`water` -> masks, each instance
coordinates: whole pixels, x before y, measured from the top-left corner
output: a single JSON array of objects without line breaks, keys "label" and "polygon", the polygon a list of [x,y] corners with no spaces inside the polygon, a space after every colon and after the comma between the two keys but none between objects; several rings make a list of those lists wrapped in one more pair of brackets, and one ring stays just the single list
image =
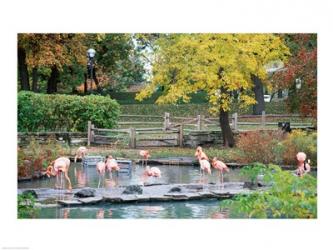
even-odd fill
[{"label": "water", "polygon": [[73,219],[77,218],[94,219],[144,219],[159,218],[161,219],[166,218],[170,219],[179,218],[185,219],[202,218],[210,218],[219,219],[228,218],[228,211],[220,211],[219,204],[220,202],[216,200],[208,200],[206,201],[174,202],[156,202],[132,204],[105,204],[96,206],[92,206],[64,208],[42,208],[37,213],[37,218],[69,218]]},{"label": "water", "polygon": [[[147,181],[151,183],[157,182],[160,183],[196,183],[200,181],[200,175],[199,166],[155,166],[161,169],[162,177],[158,178],[151,177],[146,180],[143,179],[143,174],[144,168],[141,166],[137,165],[133,167],[132,175],[121,174],[117,177],[114,173],[111,181],[107,172],[105,175],[105,186],[125,186],[135,184],[142,184],[143,181]],[[72,163],[70,168],[69,175],[73,188],[77,188],[90,187],[97,188],[99,179],[99,177],[96,171],[95,167],[84,167],[79,163]],[[47,178],[38,180],[19,182],[18,184],[18,188],[53,188],[55,185],[56,178]],[[227,173],[224,174],[224,182],[233,182],[244,181],[243,177],[240,177],[238,169],[234,169]],[[218,171],[212,169],[212,176],[205,175],[205,182],[219,183]]]}]

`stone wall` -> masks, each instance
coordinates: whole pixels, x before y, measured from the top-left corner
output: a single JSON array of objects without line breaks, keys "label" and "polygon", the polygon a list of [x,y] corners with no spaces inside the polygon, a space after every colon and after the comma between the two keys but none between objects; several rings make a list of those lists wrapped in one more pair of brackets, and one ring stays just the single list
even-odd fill
[{"label": "stone wall", "polygon": [[41,143],[46,143],[48,139],[56,140],[57,141],[61,143],[67,143],[70,145],[86,145],[87,143],[87,133],[77,132],[31,132],[25,133],[19,132],[18,135],[18,144],[19,146],[23,146],[28,145],[30,141],[34,138],[36,140]]}]

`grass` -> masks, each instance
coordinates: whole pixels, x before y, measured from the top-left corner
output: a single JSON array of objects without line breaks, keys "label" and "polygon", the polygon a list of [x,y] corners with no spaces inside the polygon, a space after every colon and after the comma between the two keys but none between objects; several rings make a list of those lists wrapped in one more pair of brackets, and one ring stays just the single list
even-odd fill
[{"label": "grass", "polygon": [[[111,154],[113,157],[122,158],[127,158],[132,160],[141,158],[139,154],[139,149],[128,149],[117,147],[99,146],[101,147],[89,147],[89,155],[103,155],[103,156]],[[179,157],[194,157],[195,152],[194,148],[165,147],[163,148],[148,148],[152,158]],[[241,151],[236,148],[224,148],[214,146],[216,147],[208,147],[204,149],[206,154],[210,158],[217,157],[227,162],[232,162],[236,161],[241,153]],[[74,155],[76,151],[77,147],[71,149],[71,154]],[[147,148],[144,149],[147,150]]]}]

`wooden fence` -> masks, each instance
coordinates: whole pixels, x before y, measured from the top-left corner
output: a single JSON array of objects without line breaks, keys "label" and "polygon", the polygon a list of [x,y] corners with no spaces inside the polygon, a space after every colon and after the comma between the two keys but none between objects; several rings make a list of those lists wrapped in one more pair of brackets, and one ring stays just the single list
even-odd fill
[{"label": "wooden fence", "polygon": [[[198,115],[195,117],[172,117],[169,113],[165,113],[164,116],[136,115],[120,115],[121,118],[145,119],[140,121],[134,121],[118,122],[119,127],[127,126],[136,127],[141,125],[148,126],[163,126],[164,131],[168,130],[181,125],[185,126],[198,131],[206,130],[212,127],[219,127],[219,118],[213,117],[206,117],[203,115]],[[302,120],[304,118],[297,114],[265,114],[264,110],[261,115],[238,115],[237,113],[233,113],[229,118],[230,125],[233,130],[238,131],[242,127],[250,126],[254,126],[259,129],[265,129],[265,127],[278,127],[278,122],[290,122],[292,128],[304,128],[313,126],[311,122],[295,122],[290,119],[297,119]],[[149,121],[153,119],[156,121]]]},{"label": "wooden fence", "polygon": [[171,128],[165,131],[162,127],[160,128],[133,128],[133,127],[125,129],[110,129],[96,128],[89,120],[88,125],[88,130],[87,135],[88,141],[87,143],[89,147],[92,144],[100,144],[117,145],[118,143],[127,145],[131,148],[141,147],[168,146],[183,146],[183,126],[181,125],[176,128]]}]

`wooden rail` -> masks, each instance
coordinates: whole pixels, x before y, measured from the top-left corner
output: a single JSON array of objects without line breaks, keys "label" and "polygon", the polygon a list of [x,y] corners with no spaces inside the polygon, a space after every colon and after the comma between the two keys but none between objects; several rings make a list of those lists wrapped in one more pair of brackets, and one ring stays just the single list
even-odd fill
[{"label": "wooden rail", "polygon": [[[142,121],[120,122],[117,124],[122,125],[157,125],[162,124],[164,131],[179,127],[180,125],[185,126],[192,126],[199,131],[204,130],[209,127],[218,126],[219,128],[219,118],[215,117],[206,117],[203,115],[199,115],[196,117],[186,117],[172,116],[167,112],[162,116],[138,115],[123,115],[121,116],[126,117],[153,118],[159,118],[164,119],[160,122],[152,121]],[[268,121],[268,119],[277,118],[275,119],[306,118],[310,116],[302,116],[298,114],[267,114],[264,112],[260,115],[239,115],[236,113],[231,114],[229,118],[230,124],[232,129],[237,131],[239,128],[239,126],[258,126],[258,129],[262,129],[266,126],[278,126],[278,121],[276,122]],[[291,125],[293,127],[301,127],[299,128],[311,127],[312,124],[308,122],[302,123],[296,122],[292,122]],[[256,119],[253,121],[241,121],[241,119]],[[284,120],[278,120],[281,121],[286,121]],[[150,131],[150,129],[147,130]]]}]

